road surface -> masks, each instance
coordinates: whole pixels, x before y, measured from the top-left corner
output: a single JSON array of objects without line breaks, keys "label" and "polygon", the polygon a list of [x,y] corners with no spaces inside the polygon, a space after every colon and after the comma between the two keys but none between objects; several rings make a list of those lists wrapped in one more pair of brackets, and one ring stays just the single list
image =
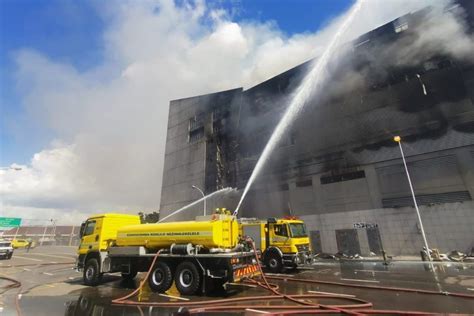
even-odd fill
[{"label": "road surface", "polygon": [[[171,309],[112,305],[110,300],[126,295],[138,286],[141,273],[134,282],[124,282],[119,275],[110,275],[104,278],[104,283],[96,287],[87,287],[82,284],[82,274],[77,272],[73,268],[76,247],[43,246],[30,250],[16,250],[11,260],[0,260],[0,275],[19,280],[22,284],[21,288],[0,290],[0,315],[16,315],[18,307],[22,315],[153,315],[176,315],[177,307]],[[323,261],[301,270],[288,273],[284,276],[313,280],[328,281],[359,285],[397,287],[474,294],[474,264],[445,263],[436,265],[436,273],[431,272],[423,262],[396,262],[386,266],[379,262],[341,262]],[[310,284],[279,280],[270,280],[280,286],[280,291],[289,294],[303,294],[319,292],[347,294],[373,303],[375,309],[411,310],[442,313],[474,313],[474,299],[452,297],[448,296],[409,293],[323,284]],[[202,296],[188,297],[181,297],[173,286],[165,295],[153,294],[146,287],[140,293],[140,301],[177,302],[262,295],[269,295],[268,291],[258,287],[239,285],[228,285],[226,292],[217,293],[211,298]],[[10,283],[5,280],[0,280],[0,287]],[[250,309],[246,314],[259,313]],[[267,302],[256,302],[252,304],[270,304]],[[327,304],[336,304],[336,302],[323,302]]]}]

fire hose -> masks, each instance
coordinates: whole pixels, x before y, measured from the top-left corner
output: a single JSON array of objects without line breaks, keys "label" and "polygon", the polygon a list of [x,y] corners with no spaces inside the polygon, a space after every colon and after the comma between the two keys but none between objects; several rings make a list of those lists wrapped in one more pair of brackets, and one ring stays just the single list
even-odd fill
[{"label": "fire hose", "polygon": [[8,265],[4,265],[0,266],[0,268],[14,268],[18,267],[35,266],[45,266],[58,265],[62,265],[75,264],[75,262],[49,262],[47,263],[36,263],[28,264]]},{"label": "fire hose", "polygon": [[[15,305],[16,311],[18,316],[22,316],[22,314],[19,301],[20,296],[22,293],[22,283],[18,280],[8,277],[1,275],[0,279],[5,280],[11,282],[10,284],[0,287],[0,295],[1,295],[8,291],[13,289],[18,288],[15,299]],[[25,266],[44,266],[59,265],[72,264],[75,262],[63,262],[59,263],[52,263],[32,264],[10,265],[1,266],[0,268],[22,267]]]},{"label": "fire hose", "polygon": [[[140,302],[128,300],[141,290],[149,276],[159,256],[160,252],[155,255],[151,264],[143,280],[137,289],[125,296],[111,301],[114,304],[141,306],[172,307],[200,307],[187,311],[190,313],[200,313],[206,311],[216,311],[224,309],[227,310],[244,310],[250,307],[258,307],[255,305],[247,305],[249,306],[240,305],[230,306],[225,304],[267,300],[286,299],[299,304],[304,305],[306,310],[312,310],[320,308],[326,308],[330,310],[336,310],[338,313],[343,312],[358,315],[357,313],[349,311],[348,309],[373,307],[371,303],[355,298],[351,298],[335,294],[328,295],[318,294],[289,295],[280,293],[277,288],[269,283],[266,279],[261,266],[259,262],[257,253],[254,242],[250,239],[245,239],[252,245],[259,270],[262,276],[263,282],[255,281],[260,286],[270,291],[274,295],[266,296],[255,296],[236,298],[211,300],[192,302],[183,302],[179,303],[169,302]],[[302,300],[312,298],[327,298],[348,300],[357,303],[350,305],[328,306]],[[293,308],[293,306],[285,305],[276,305],[266,306],[258,306],[259,308],[283,310]],[[222,305],[226,305],[224,308]]]},{"label": "fire hose", "polygon": [[443,292],[428,290],[407,288],[393,287],[379,286],[352,284],[330,281],[313,280],[296,278],[289,277],[271,276],[265,276],[269,279],[278,280],[282,280],[294,282],[308,283],[313,284],[320,284],[341,286],[357,288],[369,289],[380,290],[392,291],[413,293],[437,295],[458,297],[463,298],[474,299],[474,295],[470,294],[443,291]]},{"label": "fire hose", "polygon": [[[207,312],[243,311],[254,309],[271,311],[266,314],[275,315],[322,314],[339,314],[343,313],[353,315],[377,314],[408,315],[426,315],[431,313],[409,311],[366,309],[373,307],[372,303],[342,294],[306,294],[292,295],[280,293],[278,284],[272,284],[267,280],[279,280],[315,284],[323,284],[359,288],[428,294],[445,295],[456,297],[473,299],[474,295],[461,293],[441,292],[426,290],[392,287],[350,284],[338,282],[312,280],[289,277],[269,276],[265,275],[261,266],[253,240],[247,239],[248,243],[252,246],[256,257],[258,269],[261,274],[261,280],[251,279],[244,280],[248,283],[255,284],[271,292],[273,295],[252,296],[235,298],[188,302],[139,302],[131,300],[144,286],[161,252],[157,252],[144,278],[137,289],[123,297],[112,300],[112,304],[135,306],[140,310],[141,306],[147,306],[179,308],[191,308],[185,313],[192,314]],[[237,303],[248,303],[258,301],[272,301],[274,300],[287,300],[299,305],[237,305]],[[352,304],[332,305],[320,304],[308,301],[310,299],[336,299],[348,301]],[[20,288],[17,294],[21,294],[21,281],[2,276],[0,278],[12,282],[0,289],[4,289],[0,294],[15,288]],[[19,303],[19,295],[16,295],[16,307],[18,315],[22,315]],[[71,264],[69,263],[54,263],[58,264]],[[34,265],[47,265],[45,264],[30,264]]]},{"label": "fire hose", "polygon": [[22,314],[19,303],[19,296],[21,292],[21,286],[22,286],[21,282],[15,279],[4,276],[0,276],[0,279],[12,282],[9,284],[1,287],[2,290],[0,294],[3,294],[8,291],[15,288],[18,288],[18,291],[16,295],[15,302],[15,306],[17,313],[18,316],[22,316]]},{"label": "fire hose", "polygon": [[[260,296],[253,296],[236,298],[177,303],[173,302],[138,302],[129,299],[141,290],[149,276],[159,256],[160,252],[155,255],[149,269],[139,287],[131,293],[123,297],[112,300],[112,304],[129,305],[134,306],[171,307],[182,308],[191,307],[186,313],[193,314],[206,312],[239,311],[245,311],[249,309],[274,310],[279,312],[269,312],[274,315],[309,314],[339,314],[343,313],[353,315],[375,314],[414,315],[427,315],[432,313],[409,311],[387,310],[382,310],[366,309],[373,306],[372,303],[353,297],[348,297],[342,294],[307,294],[291,295],[279,293],[277,285],[269,283],[268,279],[286,280],[311,283],[312,280],[299,279],[282,277],[270,277],[265,275],[259,261],[255,245],[251,239],[246,240],[251,244],[255,254],[262,281],[252,279],[246,280],[255,284],[271,292],[274,295]],[[228,304],[243,303],[258,301],[280,300],[282,299],[291,301],[300,305],[230,305]],[[353,302],[355,304],[331,305],[319,304],[306,300],[315,298],[324,299],[339,299]],[[359,287],[364,288],[413,292],[425,294],[441,294],[433,291],[371,286],[361,286]],[[463,297],[474,297],[468,294],[456,293],[448,293],[452,296]],[[357,285],[347,284],[332,281],[333,285],[358,287]],[[331,284],[331,282],[325,281],[314,281],[314,283]]]}]

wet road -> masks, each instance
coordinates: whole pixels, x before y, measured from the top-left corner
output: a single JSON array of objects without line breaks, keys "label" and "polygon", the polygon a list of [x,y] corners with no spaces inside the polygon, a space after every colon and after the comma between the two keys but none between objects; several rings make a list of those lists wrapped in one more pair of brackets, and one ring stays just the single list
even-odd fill
[{"label": "wet road", "polygon": [[[445,263],[436,265],[436,273],[432,272],[423,262],[396,262],[386,266],[379,262],[351,262],[319,262],[312,266],[296,272],[285,274],[287,280],[270,280],[280,286],[280,291],[289,294],[306,294],[314,292],[323,292],[347,294],[373,303],[375,309],[388,309],[446,313],[474,313],[474,299],[462,298],[443,295],[432,295],[364,288],[345,287],[337,285],[321,284],[311,284],[289,281],[292,277],[301,279],[327,281],[374,287],[382,286],[430,290],[438,292],[455,292],[474,295],[474,264]],[[0,274],[22,281],[21,295],[18,301],[22,315],[157,315],[176,314],[177,308],[140,307],[111,305],[111,300],[128,294],[138,285],[138,281],[125,284],[118,275],[111,275],[104,278],[104,283],[97,287],[86,287],[82,285],[81,274],[72,270],[75,248],[71,247],[46,247],[37,248],[27,253],[23,250],[17,250],[11,260],[0,260]],[[170,289],[165,296],[150,292],[146,287],[140,292],[138,299],[144,301],[174,302],[178,305],[189,301],[253,296],[258,295],[269,295],[269,291],[256,287],[237,285],[229,285],[226,292],[217,293],[212,297],[181,297],[175,288]],[[15,303],[19,289],[11,289],[0,296],[0,315],[17,315]],[[252,305],[273,304],[291,304],[280,300],[275,302],[259,301],[251,303]],[[347,304],[347,302],[324,299],[317,302],[323,304]],[[0,286],[7,285],[8,281],[1,281]]]}]

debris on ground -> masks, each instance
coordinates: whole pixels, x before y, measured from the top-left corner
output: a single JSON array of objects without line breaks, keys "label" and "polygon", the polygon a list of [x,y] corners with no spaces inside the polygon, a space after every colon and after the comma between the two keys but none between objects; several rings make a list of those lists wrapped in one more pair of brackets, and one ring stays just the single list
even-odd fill
[{"label": "debris on ground", "polygon": [[[432,248],[434,249],[429,249],[430,257],[431,257],[433,261],[441,261],[464,262],[474,262],[474,256],[472,256],[472,252],[470,255],[464,253],[457,250],[454,250],[448,253],[449,254],[440,253],[438,249]],[[428,260],[427,252],[425,247],[423,247],[423,249],[420,253],[423,262]]]}]

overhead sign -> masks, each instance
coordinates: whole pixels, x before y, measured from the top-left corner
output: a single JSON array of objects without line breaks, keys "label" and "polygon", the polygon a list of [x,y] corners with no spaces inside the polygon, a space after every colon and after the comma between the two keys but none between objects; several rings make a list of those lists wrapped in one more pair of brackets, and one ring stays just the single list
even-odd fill
[{"label": "overhead sign", "polygon": [[21,218],[2,217],[0,217],[0,227],[19,227],[21,224]]},{"label": "overhead sign", "polygon": [[356,229],[360,229],[367,228],[371,229],[379,227],[378,226],[378,224],[374,223],[362,223],[358,222],[360,223],[354,223],[353,226]]}]

